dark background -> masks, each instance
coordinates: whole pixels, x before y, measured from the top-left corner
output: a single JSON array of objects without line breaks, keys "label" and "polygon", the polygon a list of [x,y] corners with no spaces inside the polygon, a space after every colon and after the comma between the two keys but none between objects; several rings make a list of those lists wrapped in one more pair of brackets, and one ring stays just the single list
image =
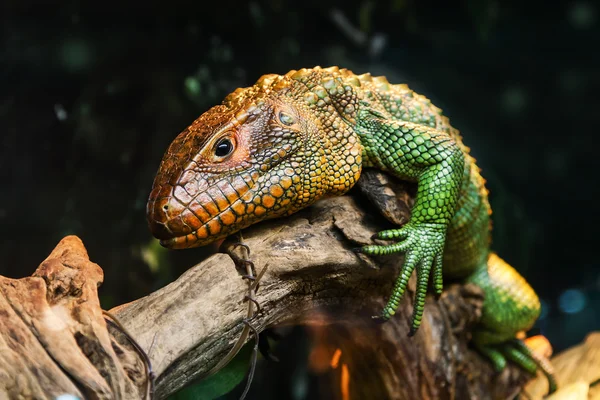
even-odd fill
[{"label": "dark background", "polygon": [[0,274],[15,277],[29,276],[62,237],[74,233],[82,238],[93,260],[103,266],[106,280],[100,291],[105,308],[135,299],[168,283],[212,249],[171,252],[158,250],[145,224],[145,203],[161,156],[177,133],[236,87],[251,85],[264,73],[282,73],[303,67],[339,65],[360,73],[385,74],[392,83],[404,82],[432,99],[460,130],[488,181],[494,213],[494,249],[529,280],[545,303],[542,317],[536,326],[559,351],[582,340],[587,332],[600,328],[600,273],[598,257],[598,131],[600,75],[599,6],[592,1],[409,1],[272,1],[260,2],[149,2],[112,5],[85,1],[46,2],[4,1],[0,7],[0,255]]}]

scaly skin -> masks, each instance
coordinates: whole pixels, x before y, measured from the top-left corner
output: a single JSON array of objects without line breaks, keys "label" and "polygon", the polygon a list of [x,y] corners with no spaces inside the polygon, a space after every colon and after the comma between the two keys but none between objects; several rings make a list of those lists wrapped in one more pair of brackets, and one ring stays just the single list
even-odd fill
[{"label": "scaly skin", "polygon": [[413,335],[421,322],[428,282],[432,278],[436,293],[442,293],[443,275],[468,280],[482,288],[485,294],[482,322],[472,338],[475,345],[501,371],[509,358],[533,373],[539,365],[554,382],[546,364],[536,359],[522,344],[514,345],[515,333],[530,329],[539,315],[540,303],[534,291],[515,270],[490,251],[490,210],[483,178],[459,135],[439,109],[426,98],[412,91],[405,85],[391,85],[385,78],[354,74],[346,69],[316,67],[290,72],[282,76],[265,74],[254,86],[236,90],[219,105],[206,112],[176,138],[164,155],[147,207],[150,229],[165,247],[186,248],[205,245],[262,220],[291,214],[326,196],[343,194],[357,182],[363,167],[378,168],[403,179],[417,182],[418,189],[410,221],[400,228],[379,232],[378,238],[397,241],[391,245],[367,245],[359,250],[372,255],[405,253],[405,261],[390,298],[381,315],[385,321],[394,314],[406,289],[410,275],[416,268],[418,281],[411,330]]}]

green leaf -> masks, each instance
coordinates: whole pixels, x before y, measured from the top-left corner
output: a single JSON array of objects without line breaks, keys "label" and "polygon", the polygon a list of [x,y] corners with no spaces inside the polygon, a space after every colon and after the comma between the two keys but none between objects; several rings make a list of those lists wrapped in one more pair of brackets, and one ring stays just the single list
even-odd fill
[{"label": "green leaf", "polygon": [[234,389],[245,377],[250,365],[250,358],[252,351],[253,341],[244,346],[232,361],[222,369],[216,373],[200,381],[191,384],[168,398],[171,400],[211,400],[216,399],[226,394]]}]

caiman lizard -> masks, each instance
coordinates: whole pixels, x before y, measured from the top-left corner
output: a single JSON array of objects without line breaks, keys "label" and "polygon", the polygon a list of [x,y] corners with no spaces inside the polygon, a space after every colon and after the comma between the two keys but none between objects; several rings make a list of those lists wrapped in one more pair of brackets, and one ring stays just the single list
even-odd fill
[{"label": "caiman lizard", "polygon": [[402,179],[417,182],[417,193],[409,222],[400,228],[382,231],[375,235],[380,239],[394,240],[393,244],[364,246],[358,250],[369,255],[404,253],[405,260],[390,297],[380,316],[384,321],[394,315],[412,274],[416,269],[417,279],[411,334],[420,327],[429,280],[437,294],[441,294],[444,277],[463,279],[480,287],[485,295],[481,320],[473,335],[473,344],[501,372],[509,359],[533,374],[539,368],[549,377],[550,392],[556,388],[549,363],[534,355],[522,341],[515,339],[516,333],[530,329],[540,314],[540,302],[535,292],[520,274],[491,250],[490,208],[485,182],[458,131],[451,126],[447,117],[425,97],[412,91],[404,84],[391,84],[383,77],[373,77],[369,74],[357,75],[346,69],[317,67],[291,71],[284,75],[265,74],[253,86],[234,90],[223,102],[204,113],[177,137],[169,147],[160,165],[147,206],[147,213],[150,229],[163,246],[179,249],[206,245],[262,220],[289,215],[327,196],[344,194],[358,181],[362,168],[376,168]]}]

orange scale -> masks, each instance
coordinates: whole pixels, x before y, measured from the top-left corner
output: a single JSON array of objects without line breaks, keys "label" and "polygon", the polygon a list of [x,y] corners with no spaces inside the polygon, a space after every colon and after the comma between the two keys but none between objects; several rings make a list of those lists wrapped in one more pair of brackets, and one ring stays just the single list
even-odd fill
[{"label": "orange scale", "polygon": [[259,217],[265,214],[266,213],[266,209],[264,207],[260,206],[256,206],[255,211],[254,209],[254,214]]},{"label": "orange scale", "polygon": [[206,225],[204,225],[198,229],[195,233],[195,236],[199,239],[204,239],[208,237],[209,235],[208,229]]},{"label": "orange scale", "polygon": [[232,204],[231,209],[238,215],[244,215],[246,212],[246,206],[243,202],[239,202],[239,201]]},{"label": "orange scale", "polygon": [[269,195],[263,195],[262,200],[262,205],[266,207],[267,208],[272,208],[275,203],[275,199],[273,196]]},{"label": "orange scale", "polygon": [[220,233],[222,226],[221,222],[216,218],[207,223],[206,225],[211,235],[214,235]]},{"label": "orange scale", "polygon": [[231,209],[226,209],[220,216],[221,221],[223,225],[232,225],[236,220],[236,216]]},{"label": "orange scale", "polygon": [[284,192],[283,188],[279,185],[272,185],[270,189],[270,194],[276,198],[277,198],[281,197],[284,193]]}]

